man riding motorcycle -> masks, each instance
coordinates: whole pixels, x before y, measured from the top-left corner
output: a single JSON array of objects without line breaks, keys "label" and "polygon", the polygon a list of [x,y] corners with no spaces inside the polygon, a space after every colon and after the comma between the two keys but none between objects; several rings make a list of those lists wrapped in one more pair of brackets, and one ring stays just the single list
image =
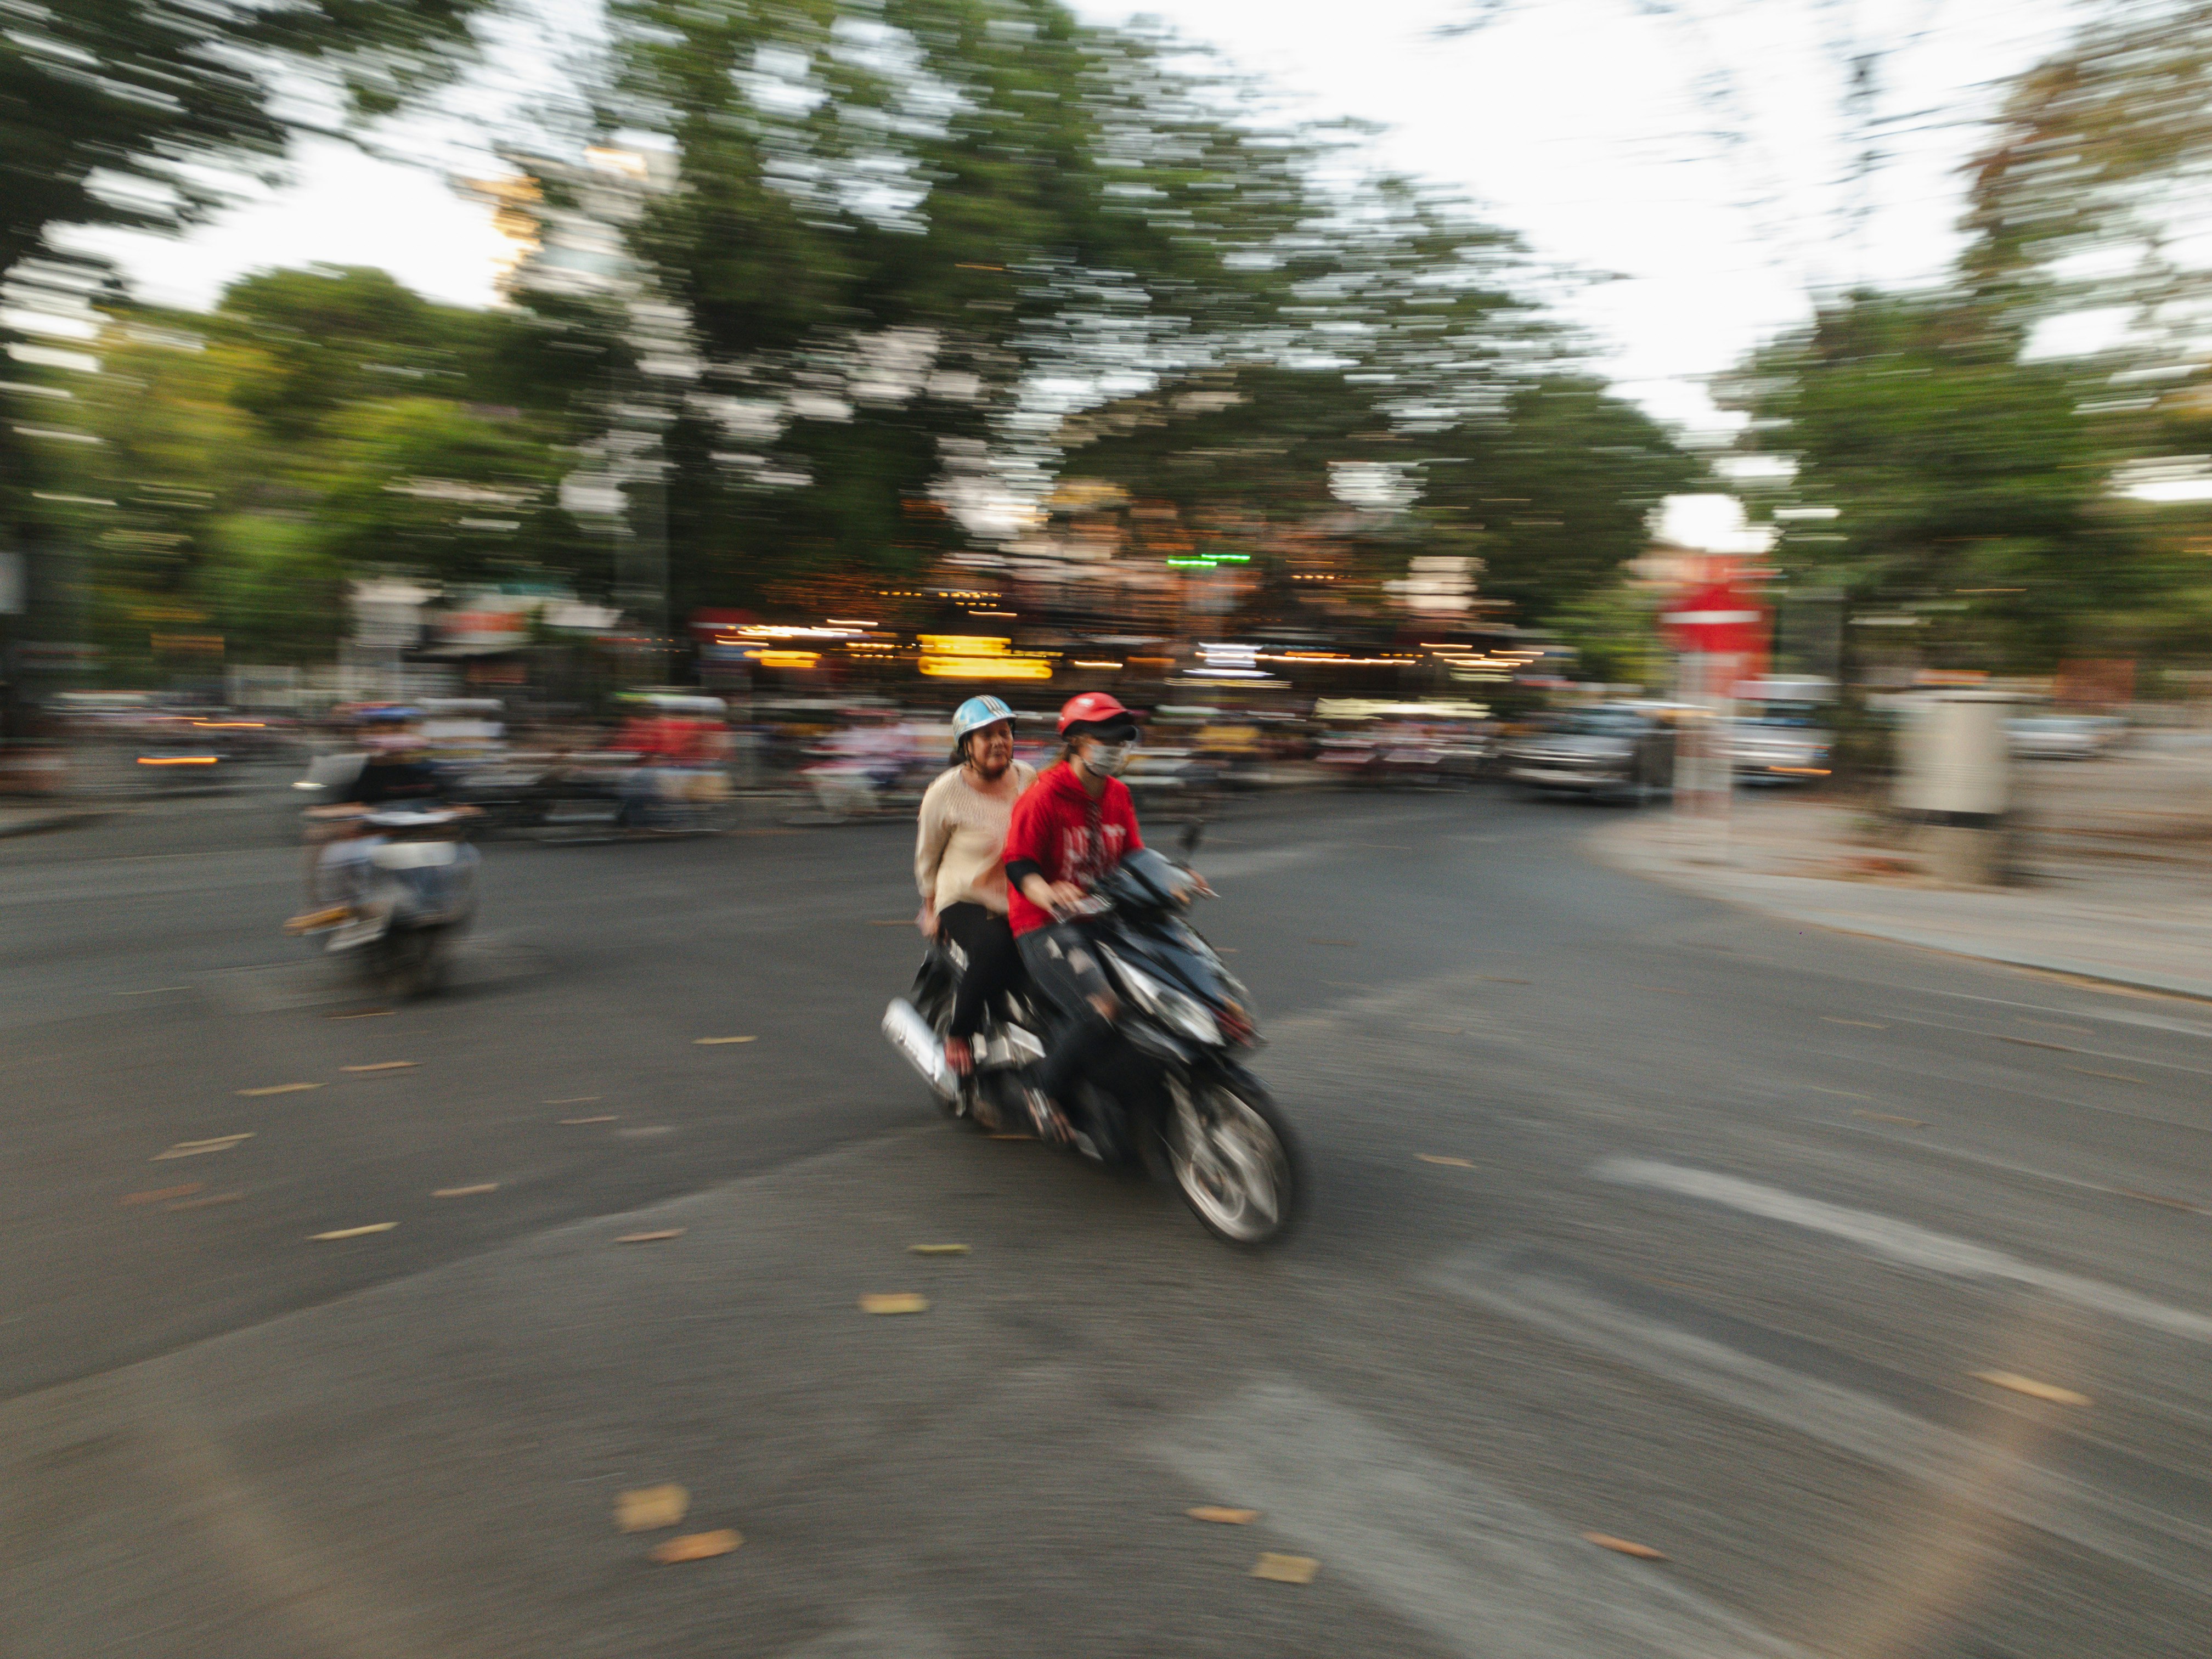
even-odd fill
[{"label": "man riding motorcycle", "polygon": [[1057,726],[1065,744],[1059,759],[1014,805],[1006,848],[1006,868],[1010,884],[1010,924],[1021,959],[1034,985],[1061,1016],[1061,1023],[1028,1101],[1040,1133],[1060,1140],[1075,1133],[1067,1112],[1074,1082],[1110,1043],[1120,1006],[1079,921],[1063,920],[1080,907],[1091,885],[1143,846],[1130,793],[1117,776],[1136,742],[1136,717],[1109,694],[1087,691],[1071,699],[1061,709]]},{"label": "man riding motorcycle", "polygon": [[916,922],[926,935],[951,940],[965,959],[945,1046],[947,1064],[963,1076],[972,1070],[971,1042],[991,999],[1010,986],[1020,971],[1008,921],[1008,884],[1003,860],[1012,811],[1037,776],[1035,769],[1013,758],[1013,713],[996,696],[981,696],[963,702],[954,715],[955,765],[931,783],[920,805],[915,869],[924,905]]}]

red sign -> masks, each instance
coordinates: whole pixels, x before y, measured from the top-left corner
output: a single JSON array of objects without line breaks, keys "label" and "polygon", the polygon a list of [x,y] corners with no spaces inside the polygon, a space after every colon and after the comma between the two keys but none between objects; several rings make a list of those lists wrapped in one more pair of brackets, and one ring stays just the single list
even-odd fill
[{"label": "red sign", "polygon": [[1720,582],[1689,591],[1660,617],[1679,650],[1691,653],[1754,654],[1764,649],[1765,614],[1756,602],[1731,583]]}]

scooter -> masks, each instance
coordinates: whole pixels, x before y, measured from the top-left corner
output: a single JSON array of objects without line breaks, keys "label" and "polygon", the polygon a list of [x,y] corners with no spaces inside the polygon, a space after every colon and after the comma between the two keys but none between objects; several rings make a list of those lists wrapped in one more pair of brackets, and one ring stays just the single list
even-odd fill
[{"label": "scooter", "polygon": [[468,815],[446,807],[394,807],[371,812],[360,820],[362,835],[325,846],[317,866],[318,894],[326,906],[287,923],[288,933],[323,938],[325,955],[351,957],[368,981],[387,994],[401,998],[432,994],[444,981],[453,939],[472,918],[476,907],[475,877],[480,856],[465,839]]},{"label": "scooter", "polygon": [[[1149,848],[1131,854],[1099,883],[1083,907],[1091,942],[1122,1005],[1113,1045],[1081,1085],[1085,1107],[1073,1148],[1097,1163],[1134,1167],[1175,1184],[1201,1224],[1226,1243],[1253,1249],[1279,1242],[1301,1213],[1309,1184],[1303,1152],[1285,1118],[1241,1057],[1259,1042],[1251,994],[1182,916],[1197,887],[1193,873]],[[1002,1121],[1026,1121],[1026,1093],[1047,1051],[1047,1011],[1028,993],[1011,992],[989,1010],[972,1046],[974,1071],[963,1079],[945,1060],[944,1046],[959,973],[965,968],[956,944],[933,945],[908,996],[892,1000],[881,1023],[884,1035],[923,1077],[950,1114],[975,1121],[980,1112]]]}]

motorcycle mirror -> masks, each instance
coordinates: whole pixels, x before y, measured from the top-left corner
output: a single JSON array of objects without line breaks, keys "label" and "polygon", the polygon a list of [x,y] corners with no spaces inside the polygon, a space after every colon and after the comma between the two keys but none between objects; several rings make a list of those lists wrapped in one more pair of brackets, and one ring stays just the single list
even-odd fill
[{"label": "motorcycle mirror", "polygon": [[1202,838],[1205,827],[1203,820],[1194,817],[1186,822],[1180,838],[1180,847],[1184,858],[1195,854]]}]

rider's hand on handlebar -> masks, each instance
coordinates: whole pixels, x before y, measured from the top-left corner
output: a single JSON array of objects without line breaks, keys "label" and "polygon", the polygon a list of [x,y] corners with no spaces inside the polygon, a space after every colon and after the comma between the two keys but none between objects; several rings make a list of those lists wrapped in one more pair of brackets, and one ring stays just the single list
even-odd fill
[{"label": "rider's hand on handlebar", "polygon": [[1087,896],[1081,887],[1072,882],[1048,882],[1048,908],[1057,915],[1073,911],[1083,904]]},{"label": "rider's hand on handlebar", "polygon": [[939,925],[939,916],[933,903],[925,901],[915,919],[915,924],[925,937],[933,939],[938,935]]}]

